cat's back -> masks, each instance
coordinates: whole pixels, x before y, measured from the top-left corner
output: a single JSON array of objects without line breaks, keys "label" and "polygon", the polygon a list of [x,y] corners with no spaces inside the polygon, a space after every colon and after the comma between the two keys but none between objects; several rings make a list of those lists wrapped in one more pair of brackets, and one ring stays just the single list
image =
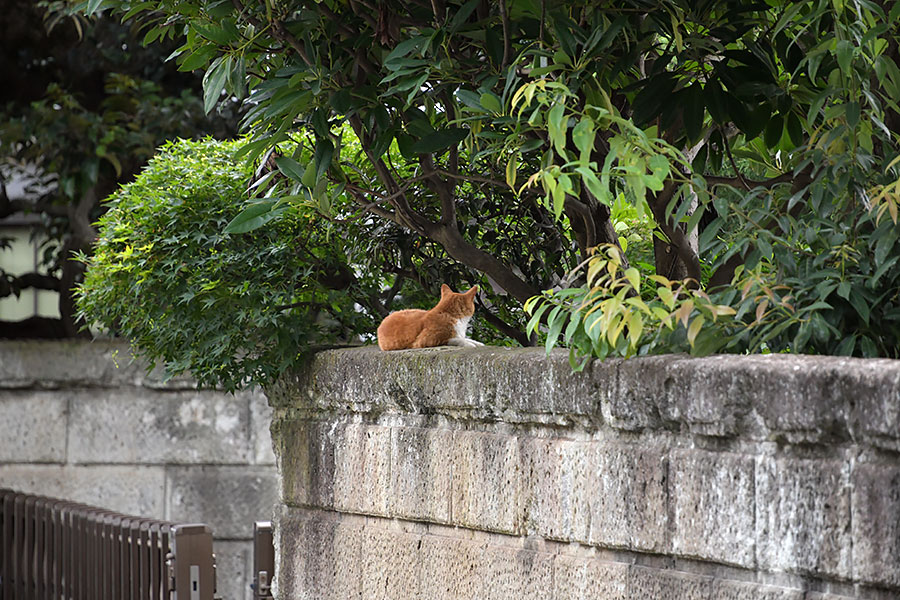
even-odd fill
[{"label": "cat's back", "polygon": [[384,319],[377,329],[378,346],[383,350],[394,350],[411,348],[423,327],[428,311],[420,309],[406,309],[391,313]]}]

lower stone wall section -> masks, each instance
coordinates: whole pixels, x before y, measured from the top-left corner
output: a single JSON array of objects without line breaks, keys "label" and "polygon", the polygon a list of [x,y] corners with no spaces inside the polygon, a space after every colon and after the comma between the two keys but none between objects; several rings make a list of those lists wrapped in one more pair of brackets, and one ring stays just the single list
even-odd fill
[{"label": "lower stone wall section", "polygon": [[145,364],[132,361],[127,344],[118,341],[74,342],[6,342],[0,342],[0,487],[81,502],[123,513],[175,521],[207,523],[213,531],[217,566],[218,595],[224,600],[251,600],[253,521],[271,519],[278,494],[277,476],[269,431],[272,413],[261,390],[231,394],[215,391],[199,391],[190,379],[163,381],[158,372],[147,373]]},{"label": "lower stone wall section", "polygon": [[712,569],[704,563],[685,561],[678,563],[662,558],[621,551],[601,551],[581,545],[543,543],[503,535],[468,531],[442,526],[415,526],[394,520],[370,517],[340,518],[300,509],[285,509],[277,522],[281,540],[282,572],[290,578],[291,590],[279,595],[299,600],[393,600],[410,597],[425,600],[465,599],[496,600],[595,600],[599,599],[706,600],[837,600],[867,596],[850,586],[831,583],[790,588],[781,583],[770,583],[736,578],[748,575],[738,570]]},{"label": "lower stone wall section", "polygon": [[[305,369],[266,391],[275,410],[272,433],[281,474],[281,503],[277,519],[277,599],[327,598],[444,599],[539,598],[551,600],[591,599],[818,600],[846,598],[900,599],[900,429],[874,421],[892,416],[900,404],[900,361],[863,361],[784,356],[747,366],[736,359],[667,357],[594,363],[582,374],[571,374],[566,355],[496,349],[443,349],[387,353],[367,348],[323,352]],[[826,374],[824,383],[798,375],[799,371]],[[777,374],[782,369],[795,386],[785,385]],[[880,411],[857,413],[861,402]]]}]

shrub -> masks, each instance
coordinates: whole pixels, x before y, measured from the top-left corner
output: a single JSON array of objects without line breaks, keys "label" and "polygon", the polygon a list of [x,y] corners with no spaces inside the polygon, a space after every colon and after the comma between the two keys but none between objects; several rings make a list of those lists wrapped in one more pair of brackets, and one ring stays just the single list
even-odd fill
[{"label": "shrub", "polygon": [[220,385],[232,391],[251,381],[263,384],[270,382],[310,346],[351,339],[357,332],[374,330],[373,315],[352,301],[375,290],[373,281],[357,276],[350,267],[342,236],[331,235],[327,222],[297,209],[267,227],[243,235],[222,232],[242,209],[253,167],[233,156],[244,141],[220,142],[209,139],[198,141],[179,140],[165,145],[133,183],[124,186],[107,201],[109,209],[99,222],[99,236],[84,282],[76,292],[82,317],[132,340],[139,353],[154,363],[163,361],[168,376],[190,370],[201,385]]}]

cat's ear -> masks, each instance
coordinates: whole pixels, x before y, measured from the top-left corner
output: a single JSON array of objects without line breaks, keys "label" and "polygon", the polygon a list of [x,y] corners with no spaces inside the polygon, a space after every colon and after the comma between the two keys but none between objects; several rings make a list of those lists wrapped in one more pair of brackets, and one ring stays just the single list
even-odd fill
[{"label": "cat's ear", "polygon": [[451,288],[446,284],[442,284],[441,287],[441,296],[442,298],[448,295],[449,294],[453,293]]},{"label": "cat's ear", "polygon": [[479,285],[475,285],[466,292],[465,291],[465,295],[469,296],[473,296],[477,293],[479,289]]}]

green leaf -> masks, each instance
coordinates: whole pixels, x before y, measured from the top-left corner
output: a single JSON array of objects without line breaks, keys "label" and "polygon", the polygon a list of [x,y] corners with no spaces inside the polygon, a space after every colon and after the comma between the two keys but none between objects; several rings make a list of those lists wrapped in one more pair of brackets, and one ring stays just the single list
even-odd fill
[{"label": "green leaf", "polygon": [[567,314],[562,312],[563,306],[556,306],[551,312],[547,320],[548,330],[545,346],[546,351],[549,353],[556,344],[563,327],[565,325]]},{"label": "green leaf", "polygon": [[729,120],[727,103],[725,99],[725,93],[717,79],[712,79],[706,83],[703,89],[706,106],[713,120],[720,124],[726,124]]},{"label": "green leaf", "polygon": [[418,154],[428,154],[443,151],[459,143],[468,136],[469,130],[464,128],[453,127],[435,131],[427,135],[413,144],[412,151]]},{"label": "green leaf", "polygon": [[579,166],[574,170],[582,176],[582,182],[587,188],[590,193],[600,202],[608,206],[612,205],[612,199],[608,191],[590,168],[582,166]]},{"label": "green leaf", "polygon": [[704,315],[699,315],[694,318],[689,327],[687,333],[687,339],[690,345],[693,347],[695,340],[703,325],[705,321]]},{"label": "green leaf", "polygon": [[579,161],[581,165],[586,166],[590,161],[594,146],[596,134],[593,121],[587,117],[582,117],[573,129],[572,134],[572,138],[574,143],[580,152]]},{"label": "green leaf", "polygon": [[781,115],[775,113],[771,118],[765,129],[764,139],[765,143],[768,148],[774,148],[780,140],[784,129],[784,121]]},{"label": "green leaf", "polygon": [[786,122],[787,132],[792,143],[796,148],[802,145],[804,141],[804,136],[801,122],[798,116],[792,112],[788,114]]},{"label": "green leaf", "polygon": [[515,185],[517,177],[517,171],[518,161],[520,157],[518,153],[514,153],[510,158],[507,164],[505,173],[507,185],[513,190],[516,189]]},{"label": "green leaf", "polygon": [[337,91],[330,97],[329,102],[336,112],[341,115],[346,115],[350,110],[352,106],[352,99],[350,91],[346,89],[342,89]]},{"label": "green leaf", "polygon": [[323,178],[331,163],[334,152],[334,145],[329,139],[319,139],[316,144],[314,160],[316,167],[316,176],[317,180]]},{"label": "green leaf", "polygon": [[315,162],[311,160],[308,164],[304,171],[300,180],[303,185],[308,189],[312,189],[316,186],[317,182],[316,175],[317,172]]},{"label": "green leaf", "polygon": [[385,64],[391,63],[394,59],[405,56],[414,51],[419,50],[426,41],[426,38],[422,36],[417,36],[400,42],[388,55],[384,60]]},{"label": "green leaf", "polygon": [[846,39],[838,41],[835,49],[835,53],[839,67],[845,75],[849,75],[850,69],[854,54],[855,49],[852,43]]},{"label": "green leaf", "polygon": [[481,103],[480,97],[477,93],[467,90],[460,89],[456,91],[455,95],[461,102],[470,108],[477,110],[479,112],[483,112],[484,108]]},{"label": "green leaf", "polygon": [[849,301],[865,324],[868,325],[869,323],[871,312],[869,301],[859,289],[853,289],[849,296]]},{"label": "green leaf", "polygon": [[281,216],[284,211],[287,207],[283,206],[279,207],[280,199],[268,199],[250,205],[229,222],[225,228],[223,233],[234,234],[239,234],[248,232],[256,229]]},{"label": "green leaf", "polygon": [[558,155],[564,159],[567,155],[565,150],[566,142],[566,129],[567,127],[565,113],[565,105],[562,101],[558,100],[553,106],[549,112],[547,122],[548,132],[551,142],[556,149]]},{"label": "green leaf", "polygon": [[290,179],[300,182],[303,178],[304,168],[293,159],[288,157],[276,157],[274,160],[279,170]]},{"label": "green leaf", "polygon": [[696,143],[700,139],[705,113],[704,97],[701,84],[698,81],[678,94],[679,102],[681,103],[685,128],[690,144]]},{"label": "green leaf", "polygon": [[488,92],[480,95],[480,103],[484,108],[493,113],[498,114],[502,114],[502,106],[500,98],[492,92]]},{"label": "green leaf", "polygon": [[198,49],[189,55],[180,60],[179,71],[192,71],[205,66],[219,50],[213,45],[206,45]]},{"label": "green leaf", "polygon": [[847,103],[846,107],[845,116],[846,117],[848,126],[852,128],[856,128],[859,122],[860,114],[860,102],[852,101]]},{"label": "green leaf", "polygon": [[453,17],[448,24],[448,28],[450,32],[455,32],[465,23],[480,1],[481,0],[470,0],[458,9],[457,9]]},{"label": "green leaf", "polygon": [[216,60],[205,74],[203,80],[204,110],[206,114],[210,113],[217,103],[224,88],[226,78],[229,70],[225,62],[220,58]]}]

